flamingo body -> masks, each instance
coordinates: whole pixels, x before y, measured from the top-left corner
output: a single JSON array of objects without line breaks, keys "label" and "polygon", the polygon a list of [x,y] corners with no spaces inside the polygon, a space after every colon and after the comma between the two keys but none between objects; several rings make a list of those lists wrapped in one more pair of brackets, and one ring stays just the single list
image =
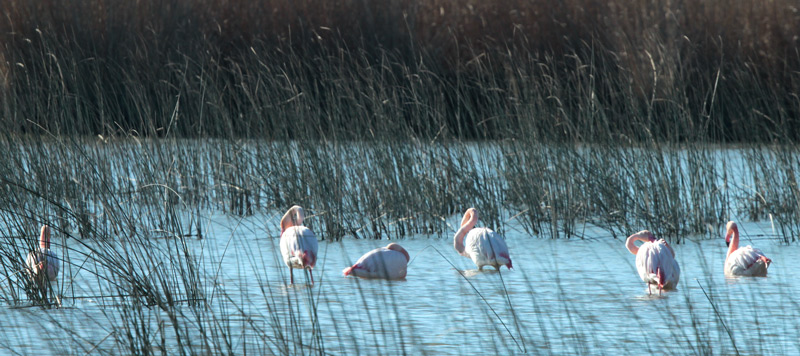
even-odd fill
[{"label": "flamingo body", "polygon": [[285,263],[289,268],[301,269],[306,268],[314,268],[316,261],[316,257],[318,249],[318,242],[312,230],[304,226],[293,226],[288,228],[282,233],[280,241],[280,247],[282,256]]},{"label": "flamingo body", "polygon": [[480,270],[485,266],[491,266],[498,270],[500,266],[507,265],[511,268],[511,262],[508,248],[504,240],[499,234],[488,228],[474,228],[469,231],[464,239],[464,254],[472,260]]},{"label": "flamingo body", "polygon": [[761,250],[754,248],[748,244],[747,246],[739,248],[730,254],[726,259],[724,269],[726,276],[766,276],[769,264],[763,257],[765,257]]},{"label": "flamingo body", "polygon": [[372,250],[365,254],[353,265],[347,268],[343,272],[344,276],[351,275],[364,278],[371,278],[395,280],[404,279],[407,273],[407,266],[409,259],[407,252],[396,244],[390,244],[389,246],[379,248]]},{"label": "flamingo body", "polygon": [[[660,292],[663,289],[676,289],[680,275],[680,269],[675,257],[675,253],[664,239],[656,240],[653,234],[649,231],[643,230],[628,237],[626,241],[626,247],[632,254],[636,255],[635,262],[638,274],[648,287],[649,292],[651,286],[657,286]],[[635,243],[636,240],[645,242],[637,247]]]},{"label": "flamingo body", "polygon": [[39,248],[29,253],[26,259],[26,264],[29,274],[41,280],[48,281],[56,280],[60,267],[60,261],[56,253],[50,249],[50,226],[44,225],[41,229],[40,235]]},{"label": "flamingo body", "polygon": [[[41,274],[42,277],[46,277],[50,281],[55,280],[59,272],[60,262],[56,253],[48,248],[48,249],[39,248],[37,251],[33,251],[29,253],[26,259],[26,264],[29,270],[33,275],[37,276]],[[40,270],[40,263],[43,268]]]},{"label": "flamingo body", "polygon": [[678,283],[680,274],[680,268],[671,251],[667,248],[666,244],[660,241],[647,242],[640,246],[636,258],[636,265],[639,276],[646,284],[659,286],[663,289],[675,289]]},{"label": "flamingo body", "polygon": [[502,236],[488,228],[473,228],[478,220],[478,212],[475,208],[471,208],[466,211],[461,223],[461,226],[454,236],[454,247],[458,253],[471,259],[480,270],[485,266],[491,266],[498,270],[501,266],[505,265],[509,269],[513,268],[508,248]]},{"label": "flamingo body", "polygon": [[302,207],[295,205],[286,212],[281,220],[281,227],[280,250],[285,264],[289,267],[290,273],[290,283],[294,284],[293,275],[293,269],[307,269],[311,278],[311,283],[314,284],[312,270],[316,263],[318,247],[318,245],[315,235],[311,229],[303,226],[304,214]]},{"label": "flamingo body", "polygon": [[763,254],[761,250],[754,248],[749,245],[739,248],[739,234],[738,227],[734,221],[729,221],[726,226],[727,231],[726,236],[726,241],[729,245],[724,268],[725,275],[729,277],[740,276],[751,276],[766,277],[768,268],[772,261]]}]

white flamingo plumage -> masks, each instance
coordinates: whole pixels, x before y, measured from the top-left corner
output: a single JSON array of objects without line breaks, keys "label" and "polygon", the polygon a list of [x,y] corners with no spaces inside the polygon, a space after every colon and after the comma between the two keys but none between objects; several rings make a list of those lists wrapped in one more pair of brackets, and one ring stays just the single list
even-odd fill
[{"label": "white flamingo plumage", "polygon": [[509,269],[513,268],[508,248],[503,238],[497,233],[487,228],[473,228],[478,220],[478,211],[474,208],[469,208],[462,219],[460,228],[456,233],[454,237],[454,248],[461,255],[470,258],[481,271],[484,266],[492,266],[497,270],[504,265]]},{"label": "white flamingo plumage", "polygon": [[[649,291],[651,286],[655,286],[659,288],[659,292],[662,290],[676,289],[680,275],[680,268],[675,258],[675,254],[671,247],[664,239],[656,240],[653,234],[647,230],[643,230],[628,237],[626,241],[626,246],[629,251],[636,256],[636,265],[639,276],[647,285]],[[634,243],[637,240],[645,242],[637,247]]]},{"label": "white flamingo plumage", "polygon": [[26,264],[28,269],[28,273],[40,281],[52,281],[56,279],[60,268],[60,261],[55,252],[50,249],[50,238],[51,230],[49,226],[43,225],[40,232],[39,249],[29,253],[26,259]]},{"label": "white flamingo plumage", "polygon": [[391,243],[385,247],[378,248],[370,251],[362,256],[355,264],[343,270],[343,276],[351,275],[364,278],[374,278],[396,280],[405,278],[407,273],[407,265],[409,261],[409,255],[405,249],[398,244]]},{"label": "white flamingo plumage", "polygon": [[308,269],[312,284],[314,283],[312,270],[316,263],[318,247],[318,243],[313,231],[303,225],[304,215],[304,211],[302,207],[295,205],[288,210],[281,219],[281,229],[280,248],[283,259],[290,271],[290,282],[294,285],[293,274],[293,269]]},{"label": "white flamingo plumage", "polygon": [[726,276],[766,276],[768,268],[772,261],[768,258],[760,250],[748,245],[739,249],[739,233],[737,225],[734,221],[729,221],[726,226],[726,242],[729,248],[728,249],[724,270]]}]

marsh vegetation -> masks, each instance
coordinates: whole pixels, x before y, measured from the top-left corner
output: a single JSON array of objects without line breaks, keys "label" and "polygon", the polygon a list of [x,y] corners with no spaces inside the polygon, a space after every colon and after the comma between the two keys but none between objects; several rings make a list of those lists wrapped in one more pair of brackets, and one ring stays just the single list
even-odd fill
[{"label": "marsh vegetation", "polygon": [[[456,217],[471,205],[482,211],[481,223],[511,237],[522,250],[528,241],[577,240],[611,243],[645,227],[679,246],[719,235],[724,222],[733,219],[762,225],[770,244],[790,244],[800,236],[800,194],[797,184],[800,101],[800,56],[797,52],[799,11],[791,1],[720,3],[566,1],[559,3],[401,1],[361,2],[167,0],[162,2],[44,1],[2,2],[0,24],[0,263],[3,268],[0,301],[15,308],[30,305],[27,280],[18,272],[25,252],[33,248],[39,225],[50,224],[66,268],[52,291],[39,291],[34,305],[52,306],[52,296],[63,296],[65,315],[9,308],[13,320],[35,317],[62,333],[90,319],[105,331],[96,339],[77,332],[54,340],[50,348],[71,353],[154,353],[177,349],[184,354],[396,353],[443,352],[426,337],[428,321],[403,321],[396,283],[350,290],[338,282],[311,288],[286,288],[280,271],[271,267],[280,211],[297,203],[309,210],[308,224],[327,245],[342,251],[341,264],[377,246],[365,245],[373,239],[449,241]],[[587,331],[602,328],[570,302],[575,280],[554,278],[559,304],[535,292],[545,279],[518,277],[506,288],[504,272],[498,285],[477,276],[478,289],[455,273],[452,287],[477,298],[473,326],[492,324],[493,341],[478,347],[531,352],[533,340],[548,340],[540,353],[588,352],[603,345]],[[734,307],[730,298],[714,294],[711,282],[701,281],[703,300],[689,277],[686,294],[669,296],[689,305],[677,315],[659,317],[677,329],[691,322],[694,331],[670,336],[689,353],[731,353],[740,334],[715,310]],[[792,289],[787,275],[776,280],[787,294],[766,297],[738,295],[735,301],[785,302]],[[365,318],[352,318],[337,297],[359,298],[368,312]],[[456,258],[410,241],[424,258]],[[533,264],[532,256],[526,274],[561,268],[560,264]],[[714,260],[703,254],[698,273],[715,273]],[[366,326],[377,330],[369,341],[358,339]],[[446,326],[464,325],[464,320],[444,317]],[[777,351],[794,351],[798,344],[782,343]],[[796,322],[779,320],[787,330],[797,330]],[[551,324],[540,319],[546,313],[559,315]],[[367,249],[349,252],[342,244],[354,244]],[[731,343],[716,344],[719,335],[728,335]],[[790,316],[800,310],[790,301]],[[654,340],[648,351],[664,346]],[[645,324],[646,314],[632,319]]]}]

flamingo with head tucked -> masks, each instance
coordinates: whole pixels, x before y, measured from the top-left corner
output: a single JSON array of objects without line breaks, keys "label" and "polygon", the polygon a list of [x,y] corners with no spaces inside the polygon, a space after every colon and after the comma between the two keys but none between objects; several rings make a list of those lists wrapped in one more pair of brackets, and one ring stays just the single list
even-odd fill
[{"label": "flamingo with head tucked", "polygon": [[308,269],[312,284],[314,283],[312,270],[315,265],[317,257],[318,245],[316,238],[313,231],[303,225],[304,215],[304,211],[302,207],[295,205],[289,209],[281,219],[281,231],[280,248],[283,259],[285,263],[290,269],[290,278],[291,284],[294,284],[293,275],[293,269]]},{"label": "flamingo with head tucked", "polygon": [[507,246],[503,238],[497,233],[487,228],[474,228],[479,218],[477,209],[473,208],[469,208],[462,219],[460,228],[456,233],[454,237],[454,248],[461,255],[470,258],[481,271],[484,266],[491,266],[498,270],[503,265],[510,269],[512,268],[512,263]]},{"label": "flamingo with head tucked", "polygon": [[772,261],[768,258],[759,250],[748,245],[739,249],[739,233],[737,225],[734,221],[729,221],[726,226],[726,244],[728,244],[728,250],[724,270],[726,276],[766,276],[768,268]]},{"label": "flamingo with head tucked", "polygon": [[40,231],[39,246],[38,250],[30,252],[26,259],[26,264],[28,268],[28,273],[38,281],[42,282],[55,280],[58,274],[60,267],[60,261],[55,252],[50,249],[50,238],[51,230],[49,226],[43,225]]},{"label": "flamingo with head tucked", "polygon": [[407,273],[407,265],[409,261],[409,255],[407,251],[397,243],[391,243],[385,247],[378,248],[368,252],[359,259],[355,264],[343,270],[343,276],[351,275],[364,278],[374,278],[396,280],[405,278]]},{"label": "flamingo with head tucked", "polygon": [[[675,257],[675,253],[664,239],[656,240],[653,234],[647,230],[643,230],[628,237],[626,241],[626,247],[632,254],[636,255],[636,265],[639,276],[648,285],[648,293],[650,290],[650,286],[657,286],[660,292],[665,289],[676,289],[680,275],[680,269]],[[634,243],[637,240],[645,242],[637,247]]]}]

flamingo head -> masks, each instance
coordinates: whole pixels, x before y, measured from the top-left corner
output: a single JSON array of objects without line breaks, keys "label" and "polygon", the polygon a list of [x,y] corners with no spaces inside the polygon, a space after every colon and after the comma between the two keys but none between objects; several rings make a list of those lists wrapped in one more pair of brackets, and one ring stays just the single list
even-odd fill
[{"label": "flamingo head", "polygon": [[398,244],[394,243],[391,243],[386,246],[387,249],[399,252],[403,254],[406,258],[407,262],[410,261],[410,257],[408,253],[403,247]]},{"label": "flamingo head", "polygon": [[655,237],[650,231],[646,230],[642,230],[629,236],[625,241],[625,245],[629,252],[635,255],[639,254],[638,253],[639,249],[640,248],[635,245],[635,241],[651,242],[651,243],[655,242]]},{"label": "flamingo head", "polygon": [[313,268],[315,265],[316,261],[316,257],[313,251],[307,250],[305,250],[299,254],[301,256],[299,256],[302,262],[303,267],[306,268]]},{"label": "flamingo head", "polygon": [[294,205],[286,212],[282,218],[280,223],[281,227],[281,234],[290,227],[295,226],[302,226],[304,219],[304,209],[298,205]]},{"label": "flamingo head", "polygon": [[506,266],[508,269],[513,269],[512,261],[510,257],[509,256],[504,254],[505,256],[502,257],[506,257],[508,260],[508,264],[507,262]]},{"label": "flamingo head", "polygon": [[463,226],[468,223],[473,222],[477,222],[479,218],[479,213],[477,209],[473,207],[472,207],[468,209],[467,209],[463,218],[462,217],[461,226]]},{"label": "flamingo head", "polygon": [[738,229],[737,224],[733,221],[729,221],[726,226],[726,236],[725,238],[726,242],[726,246],[729,246],[731,241],[732,234],[736,233],[738,236]]},{"label": "flamingo head", "polygon": [[41,227],[39,244],[41,248],[45,249],[49,249],[50,247],[50,228],[48,225],[44,225]]},{"label": "flamingo head", "polygon": [[291,208],[294,212],[295,213],[293,217],[295,226],[301,226],[303,225],[304,217],[304,210],[301,206],[297,205],[296,205]]},{"label": "flamingo head", "polygon": [[766,265],[768,268],[772,261],[768,258],[767,257],[762,255],[762,256],[759,257],[759,260],[763,261]]},{"label": "flamingo head", "polygon": [[640,240],[648,242],[653,242],[657,241],[653,233],[648,230],[643,230],[633,235],[634,236],[638,237]]}]

